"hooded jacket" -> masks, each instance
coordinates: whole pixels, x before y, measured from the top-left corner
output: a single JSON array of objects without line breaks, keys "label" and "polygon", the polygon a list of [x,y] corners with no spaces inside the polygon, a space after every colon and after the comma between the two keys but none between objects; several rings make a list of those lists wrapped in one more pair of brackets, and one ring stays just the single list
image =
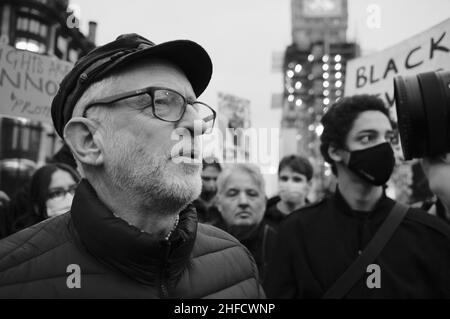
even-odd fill
[{"label": "hooded jacket", "polygon": [[77,189],[70,212],[42,222],[0,241],[0,298],[261,298],[265,296],[258,282],[257,267],[249,252],[235,239],[226,233],[212,226],[198,224],[195,210],[191,204],[181,213],[178,225],[168,240],[157,242],[150,240],[149,235],[114,215],[100,200],[92,187],[86,180],[82,180]]}]

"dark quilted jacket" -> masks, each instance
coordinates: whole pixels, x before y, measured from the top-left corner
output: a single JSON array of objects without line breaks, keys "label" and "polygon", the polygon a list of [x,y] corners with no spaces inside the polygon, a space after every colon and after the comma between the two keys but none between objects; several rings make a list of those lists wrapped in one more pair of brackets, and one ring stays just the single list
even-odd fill
[{"label": "dark quilted jacket", "polygon": [[[180,221],[170,240],[157,243],[150,241],[148,235],[119,218],[115,217],[97,197],[94,190],[87,181],[83,179],[76,192],[71,212],[43,222],[0,241],[0,298],[263,298],[264,294],[259,284],[256,266],[248,251],[235,239],[228,234],[214,227],[197,223],[195,210],[190,206],[180,214]],[[78,265],[81,272],[79,284],[80,288],[73,287],[73,270],[68,265]]]}]

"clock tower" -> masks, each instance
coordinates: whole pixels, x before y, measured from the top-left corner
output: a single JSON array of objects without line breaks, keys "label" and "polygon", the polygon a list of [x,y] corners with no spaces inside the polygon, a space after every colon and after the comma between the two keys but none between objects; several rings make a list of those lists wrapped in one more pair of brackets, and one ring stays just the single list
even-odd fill
[{"label": "clock tower", "polygon": [[346,35],[348,20],[347,0],[292,0],[291,4],[292,8],[292,33],[293,41],[300,50],[309,49],[312,43],[323,42],[326,44],[346,41]]}]

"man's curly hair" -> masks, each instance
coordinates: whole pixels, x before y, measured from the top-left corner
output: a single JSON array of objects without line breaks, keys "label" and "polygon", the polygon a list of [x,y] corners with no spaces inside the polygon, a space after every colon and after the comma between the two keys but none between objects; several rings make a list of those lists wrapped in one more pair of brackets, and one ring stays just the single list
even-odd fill
[{"label": "man's curly hair", "polygon": [[345,144],[347,136],[352,127],[355,120],[359,115],[361,113],[367,111],[379,111],[386,115],[391,122],[389,112],[384,103],[381,99],[374,95],[353,95],[355,96],[345,97],[334,103],[323,117],[321,122],[324,129],[320,138],[321,142],[320,149],[321,153],[325,160],[327,162],[332,166],[332,170],[335,175],[337,173],[334,161],[331,158],[328,153],[329,145],[342,149],[346,149],[347,148]]}]

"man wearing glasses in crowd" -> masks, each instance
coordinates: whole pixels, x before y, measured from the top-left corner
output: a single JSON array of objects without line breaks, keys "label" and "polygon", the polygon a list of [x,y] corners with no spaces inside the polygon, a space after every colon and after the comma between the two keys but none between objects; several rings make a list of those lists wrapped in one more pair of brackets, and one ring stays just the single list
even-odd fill
[{"label": "man wearing glasses in crowd", "polygon": [[56,131],[67,143],[75,158],[83,178],[76,191],[70,212],[27,229],[0,242],[0,297],[52,297],[151,298],[259,298],[265,296],[258,283],[255,262],[247,251],[231,236],[210,226],[198,224],[195,210],[190,203],[200,194],[201,186],[198,140],[202,134],[212,131],[216,114],[212,108],[196,99],[208,85],[212,72],[211,60],[205,50],[194,42],[183,40],[168,42],[157,45],[136,34],[121,36],[114,41],[94,50],[78,61],[73,70],[65,77],[52,104],[52,116]]}]

